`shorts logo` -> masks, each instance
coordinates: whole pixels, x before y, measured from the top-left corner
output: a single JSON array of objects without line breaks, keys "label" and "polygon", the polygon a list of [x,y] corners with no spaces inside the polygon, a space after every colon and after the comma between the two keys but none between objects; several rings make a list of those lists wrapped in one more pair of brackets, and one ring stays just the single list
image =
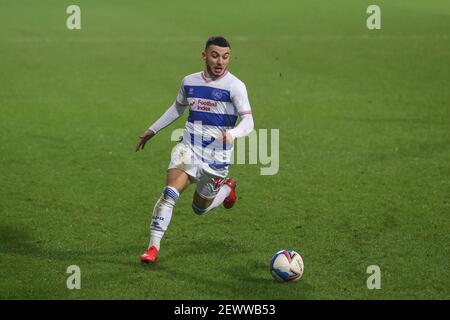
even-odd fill
[{"label": "shorts logo", "polygon": [[216,89],[211,92],[211,94],[213,99],[219,101],[222,99],[223,93],[219,90]]}]

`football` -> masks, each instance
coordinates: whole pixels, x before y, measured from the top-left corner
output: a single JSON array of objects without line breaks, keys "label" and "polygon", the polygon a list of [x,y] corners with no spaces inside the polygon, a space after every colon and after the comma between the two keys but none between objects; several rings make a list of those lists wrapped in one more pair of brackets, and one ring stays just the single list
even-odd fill
[{"label": "football", "polygon": [[282,282],[286,282],[295,281],[299,280],[302,276],[304,269],[304,265],[303,260],[299,253],[293,250],[282,250],[274,254],[271,260],[270,265],[270,271],[272,275],[277,281]]}]

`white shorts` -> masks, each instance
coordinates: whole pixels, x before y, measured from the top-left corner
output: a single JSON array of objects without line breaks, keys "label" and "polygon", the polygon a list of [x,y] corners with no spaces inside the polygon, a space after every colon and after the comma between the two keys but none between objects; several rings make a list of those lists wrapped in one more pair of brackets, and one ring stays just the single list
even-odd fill
[{"label": "white shorts", "polygon": [[195,181],[197,193],[204,199],[214,199],[224,182],[228,174],[228,168],[213,168],[207,163],[203,162],[196,157],[189,146],[181,142],[173,148],[171,158],[168,169],[176,168],[184,171]]}]

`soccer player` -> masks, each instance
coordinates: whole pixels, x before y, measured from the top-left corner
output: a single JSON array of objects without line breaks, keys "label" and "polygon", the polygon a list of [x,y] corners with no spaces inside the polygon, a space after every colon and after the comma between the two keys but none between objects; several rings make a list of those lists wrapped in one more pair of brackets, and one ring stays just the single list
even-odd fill
[{"label": "soccer player", "polygon": [[[144,148],[145,144],[159,132],[177,119],[189,108],[189,115],[180,142],[174,147],[167,173],[166,184],[160,197],[154,206],[150,230],[150,241],[148,249],[140,258],[143,264],[152,264],[156,262],[160,248],[160,242],[171,220],[173,210],[181,193],[192,183],[196,183],[196,190],[193,195],[192,208],[196,214],[202,215],[222,205],[229,210],[237,201],[236,190],[237,182],[232,178],[227,178],[233,147],[234,139],[248,135],[253,129],[254,124],[245,84],[228,71],[231,49],[229,42],[222,36],[208,38],[202,57],[205,63],[205,67],[203,71],[186,76],[183,80],[176,99],[166,112],[141,135],[136,146],[136,152]],[[235,126],[239,116],[240,123]]]}]

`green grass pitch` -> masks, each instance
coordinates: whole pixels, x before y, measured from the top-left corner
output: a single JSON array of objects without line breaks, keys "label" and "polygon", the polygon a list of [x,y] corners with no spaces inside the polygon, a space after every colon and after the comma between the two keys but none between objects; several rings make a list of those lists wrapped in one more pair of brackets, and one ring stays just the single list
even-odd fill
[{"label": "green grass pitch", "polygon": [[[214,6],[210,1],[24,1],[0,0],[0,283],[0,299],[432,299],[450,299],[450,2],[442,0],[353,1],[227,1]],[[280,129],[280,168],[277,175],[260,176],[261,165],[235,165],[229,173],[238,180],[239,203],[230,211],[221,208],[202,218],[191,212],[192,186],[180,199],[163,242],[158,265],[144,269],[138,261],[147,244],[151,210],[164,185],[171,147],[170,136],[172,129],[183,127],[186,115],[151,141],[142,153],[133,152],[137,138],[174,100],[182,78],[203,68],[200,56],[206,37],[217,33],[228,37],[233,48],[230,70],[247,84],[257,129]],[[306,266],[303,278],[297,283],[279,284],[273,280],[267,268],[272,254],[285,247],[301,252]],[[81,9],[81,30],[66,29],[66,7],[77,3]],[[381,30],[366,29],[367,8],[372,3],[381,7]],[[68,290],[66,268],[72,264],[81,267],[81,290]],[[381,290],[369,290],[366,285],[368,265],[378,265],[381,270]]]}]

